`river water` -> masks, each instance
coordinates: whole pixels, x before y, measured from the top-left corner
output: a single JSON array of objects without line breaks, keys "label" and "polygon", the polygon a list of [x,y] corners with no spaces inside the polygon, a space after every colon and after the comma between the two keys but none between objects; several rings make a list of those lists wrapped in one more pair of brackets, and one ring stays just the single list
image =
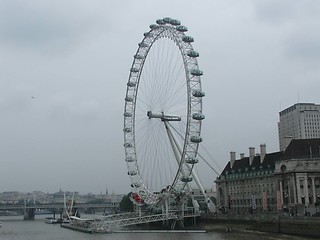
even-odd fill
[{"label": "river water", "polygon": [[91,234],[74,231],[69,229],[61,228],[59,224],[45,224],[45,216],[36,216],[36,220],[32,221],[23,221],[21,216],[15,216],[13,217],[0,217],[0,221],[2,222],[2,226],[0,229],[0,240],[55,240],[59,239],[86,240],[127,240],[131,239],[138,240],[174,240],[178,239],[189,240],[247,240],[255,239],[264,240],[294,240],[311,239],[309,238],[305,238],[278,234],[262,233],[248,231],[234,232],[217,232],[195,233],[122,233],[100,234]]}]

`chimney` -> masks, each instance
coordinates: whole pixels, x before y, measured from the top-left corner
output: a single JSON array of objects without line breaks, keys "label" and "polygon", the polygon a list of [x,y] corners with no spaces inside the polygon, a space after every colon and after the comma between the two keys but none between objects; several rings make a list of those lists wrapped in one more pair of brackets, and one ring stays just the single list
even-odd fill
[{"label": "chimney", "polygon": [[244,153],[240,153],[240,159],[243,159],[245,155]]},{"label": "chimney", "polygon": [[253,147],[249,147],[249,165],[252,165],[253,160],[255,155],[255,148]]},{"label": "chimney", "polygon": [[266,153],[266,144],[260,144],[260,163],[263,163]]},{"label": "chimney", "polygon": [[230,168],[232,168],[235,162],[236,158],[236,153],[234,152],[230,152]]}]

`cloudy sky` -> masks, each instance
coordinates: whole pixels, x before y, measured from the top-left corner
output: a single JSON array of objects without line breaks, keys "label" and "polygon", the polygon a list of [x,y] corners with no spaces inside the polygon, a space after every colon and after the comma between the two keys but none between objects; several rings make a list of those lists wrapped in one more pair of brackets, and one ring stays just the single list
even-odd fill
[{"label": "cloudy sky", "polygon": [[[229,161],[229,151],[236,151],[238,157],[242,151],[248,156],[248,147],[253,146],[258,151],[260,143],[266,143],[268,152],[274,152],[279,150],[277,124],[279,111],[298,102],[319,102],[320,76],[320,1],[276,0],[214,0],[192,1],[119,0],[115,1],[94,0],[86,1],[0,0],[0,192],[15,190],[25,192],[37,190],[48,192],[63,190],[98,193],[104,192],[107,186],[109,191],[124,193],[131,191],[124,160],[123,137],[123,117],[124,99],[129,72],[137,47],[149,25],[159,18],[168,17],[179,19],[189,30],[188,34],[196,38],[193,47],[200,53],[199,64],[204,73],[202,83],[206,95],[203,108],[206,118],[203,124],[204,152],[212,157],[206,159],[219,171]],[[212,188],[216,174],[201,163],[198,170],[205,188]]]}]

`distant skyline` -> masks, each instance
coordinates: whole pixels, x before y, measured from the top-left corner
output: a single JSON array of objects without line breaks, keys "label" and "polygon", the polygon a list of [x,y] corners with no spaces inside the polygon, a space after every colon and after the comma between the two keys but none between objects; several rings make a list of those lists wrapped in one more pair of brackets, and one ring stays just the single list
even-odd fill
[{"label": "distant skyline", "polygon": [[[198,63],[204,74],[201,80],[206,95],[203,105],[203,112],[206,116],[202,129],[203,145],[202,153],[217,171],[221,171],[229,160],[229,151],[235,151],[238,159],[241,152],[248,156],[249,147],[255,147],[257,152],[261,143],[267,144],[267,153],[279,151],[278,131],[277,126],[280,111],[298,102],[319,103],[320,75],[320,1],[276,0],[217,0],[193,1],[165,0],[160,2],[152,0],[127,1],[123,0],[112,2],[96,0],[82,2],[76,1],[0,0],[0,192],[9,191],[31,192],[36,191],[50,192],[65,191],[77,191],[81,193],[99,193],[108,188],[109,192],[126,193],[130,191],[130,183],[124,159],[123,138],[123,113],[126,84],[135,52],[150,24],[163,17],[177,18],[189,29],[188,34],[194,37],[193,48],[200,53]],[[213,188],[216,174],[201,161],[197,169],[205,188]]]}]

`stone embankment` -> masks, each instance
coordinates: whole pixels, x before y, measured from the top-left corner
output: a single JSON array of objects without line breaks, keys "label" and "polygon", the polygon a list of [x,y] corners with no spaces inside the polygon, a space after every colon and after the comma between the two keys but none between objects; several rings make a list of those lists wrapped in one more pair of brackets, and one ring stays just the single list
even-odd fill
[{"label": "stone embankment", "polygon": [[204,230],[209,231],[235,231],[252,230],[256,231],[278,233],[311,237],[320,238],[320,217],[299,217],[267,215],[252,216],[236,215],[203,215],[198,223]]}]

